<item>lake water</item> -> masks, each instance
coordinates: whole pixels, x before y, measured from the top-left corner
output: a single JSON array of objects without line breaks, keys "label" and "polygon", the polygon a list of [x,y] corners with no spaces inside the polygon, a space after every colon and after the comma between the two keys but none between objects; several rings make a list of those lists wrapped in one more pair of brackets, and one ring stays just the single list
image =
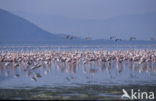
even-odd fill
[{"label": "lake water", "polygon": [[[78,64],[71,68],[67,68],[66,64],[53,62],[49,65],[45,65],[43,68],[39,68],[35,70],[29,75],[24,69],[19,67],[14,69],[14,70],[9,67],[7,69],[3,67],[5,65],[1,62],[0,81],[0,99],[58,99],[106,99],[104,100],[111,99],[122,99],[121,96],[123,95],[122,88],[129,92],[131,89],[149,92],[151,91],[156,93],[156,63],[146,64],[146,66],[143,64],[138,66],[136,64],[125,61],[122,63],[120,69],[114,60],[113,60],[110,67],[107,62],[105,65],[103,62],[96,62],[84,65],[85,64]],[[156,50],[156,44],[152,45],[120,45],[88,46],[1,46],[0,51],[26,51],[41,50],[65,51],[82,50],[80,51],[92,50],[90,51],[99,50],[106,50],[110,51],[117,50],[138,50],[147,49]],[[41,77],[35,80],[32,80],[32,76],[36,73],[40,73]],[[19,76],[15,76],[16,73]]]}]

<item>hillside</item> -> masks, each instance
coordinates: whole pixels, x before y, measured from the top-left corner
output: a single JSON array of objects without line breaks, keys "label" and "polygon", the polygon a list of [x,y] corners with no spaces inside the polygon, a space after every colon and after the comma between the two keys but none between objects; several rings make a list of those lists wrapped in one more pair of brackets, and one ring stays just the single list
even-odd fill
[{"label": "hillside", "polygon": [[64,36],[62,35],[57,35],[50,33],[46,31],[45,31],[32,23],[26,20],[11,13],[7,11],[0,9],[0,43],[36,43],[49,42],[53,43],[56,42],[54,43],[65,41]]}]

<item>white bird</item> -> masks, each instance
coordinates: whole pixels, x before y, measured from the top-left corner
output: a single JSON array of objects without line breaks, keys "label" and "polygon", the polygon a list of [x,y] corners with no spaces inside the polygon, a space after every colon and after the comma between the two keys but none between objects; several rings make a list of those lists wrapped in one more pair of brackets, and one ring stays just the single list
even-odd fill
[{"label": "white bird", "polygon": [[36,81],[38,80],[34,77],[32,77],[31,80]]}]

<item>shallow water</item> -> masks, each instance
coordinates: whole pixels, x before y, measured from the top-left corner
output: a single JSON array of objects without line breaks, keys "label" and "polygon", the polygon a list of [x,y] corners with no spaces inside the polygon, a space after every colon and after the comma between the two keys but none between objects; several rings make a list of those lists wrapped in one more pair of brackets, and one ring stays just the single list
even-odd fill
[{"label": "shallow water", "polygon": [[[53,62],[49,65],[45,65],[44,67],[33,70],[30,74],[25,71],[24,68],[17,67],[16,69],[11,69],[11,67],[7,67],[10,69],[3,68],[4,63],[2,65],[0,75],[0,98],[3,99],[122,99],[121,97],[123,93],[122,88],[129,92],[131,89],[143,91],[149,92],[148,91],[156,92],[156,63],[147,64],[149,63],[138,65],[136,63],[132,63],[125,61],[121,64],[117,64],[116,61],[112,61],[111,66],[107,63],[105,64],[102,62],[93,62],[89,64],[78,64],[74,66],[71,66],[71,68],[67,68],[66,64]],[[26,47],[17,46],[19,47],[2,47],[1,50],[17,51],[20,50],[31,50],[35,49],[42,50],[55,50],[59,51],[74,50],[112,50],[140,49],[156,49],[153,45],[152,46],[144,47],[129,46],[129,48],[123,46],[112,48],[114,46],[102,47],[98,46],[90,47],[92,46],[75,47],[71,46],[61,47],[32,47],[34,46],[29,47],[25,46]],[[37,80],[32,80],[32,78],[35,73],[39,73],[41,76],[41,78],[37,78]],[[19,73],[19,77],[14,75]]]}]

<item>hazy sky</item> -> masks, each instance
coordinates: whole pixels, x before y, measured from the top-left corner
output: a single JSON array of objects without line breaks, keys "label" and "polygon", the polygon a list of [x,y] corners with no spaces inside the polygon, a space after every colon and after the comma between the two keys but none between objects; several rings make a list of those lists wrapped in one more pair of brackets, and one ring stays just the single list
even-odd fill
[{"label": "hazy sky", "polygon": [[0,8],[6,9],[10,11],[20,11],[24,12],[46,14],[63,15],[67,17],[73,18],[90,19],[102,19],[115,16],[130,14],[139,14],[156,11],[156,0],[0,0]]},{"label": "hazy sky", "polygon": [[[103,19],[107,19],[118,16],[127,15],[143,14],[152,12],[156,12],[156,0],[0,0],[0,8],[10,11],[27,19],[41,27],[51,32],[53,31],[48,27],[52,25],[49,25],[44,23],[44,21],[41,22],[39,21],[40,19],[39,15],[59,15],[64,16],[68,18],[77,19],[97,19],[95,20]],[[38,18],[34,19],[32,19],[33,14],[34,15],[38,15]]]}]

